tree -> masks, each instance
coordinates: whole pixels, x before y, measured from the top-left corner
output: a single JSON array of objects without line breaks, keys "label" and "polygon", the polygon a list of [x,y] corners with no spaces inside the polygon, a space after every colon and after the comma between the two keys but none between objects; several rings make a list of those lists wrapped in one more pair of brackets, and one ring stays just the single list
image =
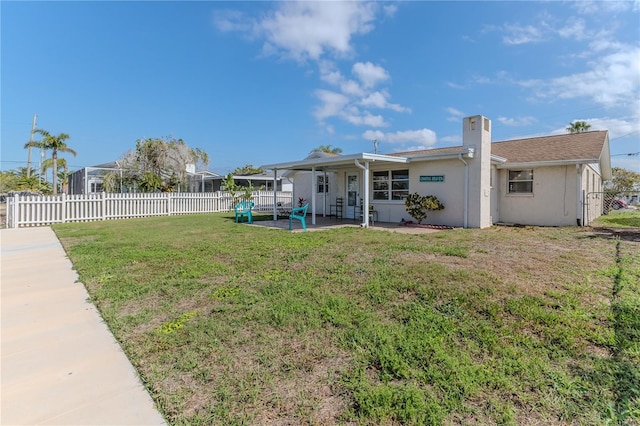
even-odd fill
[{"label": "tree", "polygon": [[576,121],[571,123],[570,122],[570,126],[566,128],[567,132],[572,133],[581,133],[589,130],[591,126],[591,125],[584,121]]},{"label": "tree", "polygon": [[[55,135],[50,134],[48,131],[41,129],[37,129],[33,132],[42,135],[43,139],[40,141],[30,141],[25,144],[25,149],[28,149],[29,147],[52,151],[52,166],[54,171],[58,170],[57,166],[58,156],[58,152],[69,153],[76,157],[76,152],[72,149],[68,147],[65,141],[71,137],[67,133],[62,133]],[[53,179],[52,183],[53,193],[55,196],[57,193],[57,173],[53,173]]]},{"label": "tree", "polygon": [[246,164],[246,165],[242,167],[237,167],[233,172],[232,170],[231,174],[236,175],[250,175],[264,173],[264,169],[260,168],[256,168],[252,165],[250,164]]},{"label": "tree", "polygon": [[321,145],[311,151],[310,153],[319,152],[334,154],[338,155],[342,153],[342,149],[338,147],[333,147],[330,145]]},{"label": "tree", "polygon": [[15,170],[12,170],[0,172],[0,193],[5,193],[13,191],[28,191],[39,192],[47,194],[51,192],[47,182],[41,182],[34,169],[25,167],[19,167]]},{"label": "tree", "polygon": [[199,148],[191,148],[181,139],[169,138],[148,138],[136,140],[136,149],[126,153],[118,162],[124,170],[123,175],[123,181],[145,192],[171,192],[186,184],[188,179],[187,166],[192,164],[196,166],[206,166],[209,161],[208,154]]},{"label": "tree", "polygon": [[248,186],[243,186],[239,185],[235,182],[233,173],[229,173],[225,178],[223,183],[225,191],[230,193],[233,198],[233,206],[237,205],[241,201],[246,201],[251,200],[252,195],[254,188],[250,180]]},{"label": "tree", "polygon": [[18,186],[18,181],[20,178],[16,172],[12,170],[6,171],[0,171],[0,193],[4,194],[10,191],[15,191]]},{"label": "tree", "polygon": [[[68,182],[68,169],[66,159],[60,157],[57,162],[57,177],[60,185],[60,189],[62,192],[66,192],[66,185]],[[54,159],[50,158],[43,161],[41,165],[41,175],[46,176],[47,169],[53,169],[53,160]]]},{"label": "tree", "polygon": [[444,207],[435,195],[422,196],[416,192],[407,196],[405,200],[406,211],[420,224],[427,216],[428,211],[440,210],[444,209]]},{"label": "tree", "polygon": [[614,167],[612,170],[612,178],[605,183],[605,188],[613,192],[619,192],[640,190],[640,173],[635,172],[630,170],[618,167]]}]

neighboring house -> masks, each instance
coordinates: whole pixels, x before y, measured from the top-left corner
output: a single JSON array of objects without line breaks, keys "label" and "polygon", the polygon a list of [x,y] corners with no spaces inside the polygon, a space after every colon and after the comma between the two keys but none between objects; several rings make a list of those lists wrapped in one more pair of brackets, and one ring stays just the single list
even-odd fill
[{"label": "neighboring house", "polygon": [[103,191],[103,186],[104,176],[111,172],[122,173],[117,162],[110,162],[90,167],[85,167],[69,174],[68,181],[69,179],[68,192],[70,194],[82,194],[99,193]]},{"label": "neighboring house", "polygon": [[337,198],[343,201],[343,217],[363,221],[364,227],[369,225],[369,215],[361,215],[361,211],[374,210],[376,221],[397,222],[413,219],[406,213],[404,199],[410,192],[436,196],[445,206],[444,210],[429,212],[426,222],[431,224],[475,228],[484,228],[496,223],[551,226],[586,225],[602,212],[602,198],[585,195],[602,191],[602,181],[611,178],[611,172],[608,131],[599,131],[558,135],[491,143],[491,121],[481,115],[463,119],[463,146],[442,148],[385,155],[365,153],[335,156],[310,156],[303,160],[261,166],[279,172],[286,169],[294,182],[294,199],[304,198],[310,202],[313,221],[316,214],[333,214]]},{"label": "neighboring house", "polygon": [[[244,175],[233,175],[234,182],[238,185],[246,187],[251,185],[257,190],[262,189],[269,190],[273,190],[274,179],[273,178],[273,174],[259,173],[260,174]],[[276,185],[277,191],[291,192],[293,189],[293,182],[285,175],[287,173],[279,172],[276,180],[277,184]],[[224,181],[226,180],[226,176],[219,176],[213,179],[213,185],[214,191],[224,190]]]},{"label": "neighboring house", "polygon": [[[116,161],[91,167],[86,167],[74,172],[69,175],[69,179],[68,194],[84,194],[99,193],[103,191],[104,178],[107,173],[115,173],[120,176],[120,180],[121,186],[118,192],[135,192],[135,189],[123,187],[122,182],[123,170]],[[196,171],[193,169],[187,172],[189,178],[188,187],[188,192],[212,192],[217,191],[215,182],[219,182],[222,178],[219,174],[208,171]]]}]

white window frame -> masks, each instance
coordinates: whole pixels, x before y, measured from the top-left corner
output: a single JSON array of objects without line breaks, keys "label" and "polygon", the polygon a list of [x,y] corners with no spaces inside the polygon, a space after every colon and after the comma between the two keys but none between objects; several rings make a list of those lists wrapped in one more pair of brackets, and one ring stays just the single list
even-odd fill
[{"label": "white window frame", "polygon": [[[519,170],[508,170],[507,181],[507,193],[511,195],[533,195],[534,169],[521,169]],[[524,184],[528,184],[526,189],[517,189]]]},{"label": "white window frame", "polygon": [[[409,188],[410,178],[408,169],[399,169],[395,170],[380,170],[372,172],[372,183],[371,188],[372,201],[381,201],[404,202],[409,193]],[[402,174],[407,177],[398,178],[396,174]],[[403,184],[404,188],[398,188],[398,184]]]},{"label": "white window frame", "polygon": [[316,193],[319,194],[329,193],[329,177],[327,174],[325,182],[325,175],[318,175],[316,180]]}]

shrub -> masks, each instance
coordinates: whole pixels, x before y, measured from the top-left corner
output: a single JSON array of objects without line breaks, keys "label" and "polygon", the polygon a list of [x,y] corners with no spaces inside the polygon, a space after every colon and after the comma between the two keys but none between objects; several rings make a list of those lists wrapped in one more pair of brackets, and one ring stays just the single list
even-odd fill
[{"label": "shrub", "polygon": [[407,196],[405,203],[406,209],[409,215],[415,219],[420,224],[427,216],[428,211],[442,210],[444,207],[436,196],[431,195],[423,196],[417,193],[414,193]]}]

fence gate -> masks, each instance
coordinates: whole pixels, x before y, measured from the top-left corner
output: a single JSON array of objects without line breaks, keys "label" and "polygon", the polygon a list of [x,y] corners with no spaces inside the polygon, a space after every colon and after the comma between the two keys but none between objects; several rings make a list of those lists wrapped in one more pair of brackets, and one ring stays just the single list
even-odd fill
[{"label": "fence gate", "polygon": [[584,202],[585,216],[585,224],[589,224],[599,216],[608,214],[613,211],[628,209],[635,206],[637,207],[640,201],[640,191],[605,191],[600,192],[592,192],[586,193]]}]

